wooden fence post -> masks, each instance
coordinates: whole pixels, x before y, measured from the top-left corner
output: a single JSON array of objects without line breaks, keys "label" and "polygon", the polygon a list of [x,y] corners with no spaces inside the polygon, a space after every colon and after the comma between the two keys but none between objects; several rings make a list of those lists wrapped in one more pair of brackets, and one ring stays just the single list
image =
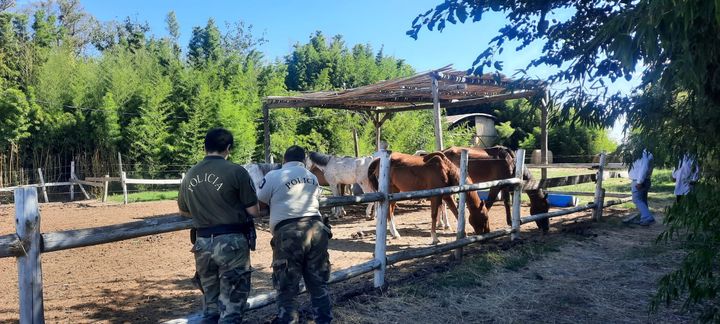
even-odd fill
[{"label": "wooden fence post", "polygon": [[374,287],[379,288],[383,287],[385,283],[385,273],[387,261],[386,256],[387,218],[389,211],[389,203],[388,199],[389,189],[389,180],[390,163],[389,152],[385,150],[380,150],[379,190],[379,192],[384,194],[384,199],[377,205],[376,216],[376,237],[374,258],[379,261],[380,267],[374,271]]},{"label": "wooden fence post", "polygon": [[36,188],[17,188],[14,193],[16,214],[16,232],[23,245],[25,255],[17,258],[18,269],[18,278],[20,315],[20,324],[31,323],[44,323],[42,272],[40,253],[41,246],[40,223],[40,216],[38,207],[37,192]]},{"label": "wooden fence post", "polygon": [[43,194],[44,202],[47,203],[49,202],[48,196],[45,184],[43,173],[41,168],[39,168],[37,169],[41,188]]},{"label": "wooden fence post", "polygon": [[[71,182],[77,182],[78,178],[75,172],[75,169],[74,162],[71,166]],[[84,188],[82,184],[78,182],[78,186],[81,190],[81,191],[87,200],[91,199],[90,198],[87,192]]]},{"label": "wooden fence post", "polygon": [[[465,236],[465,215],[466,197],[467,193],[462,191],[459,195],[458,209],[457,230],[457,240],[463,239]],[[462,186],[466,184],[468,163],[468,150],[464,149],[461,151],[460,168],[460,176],[459,185]],[[454,251],[454,255],[456,260],[461,260],[463,255],[463,248],[461,247]]]},{"label": "wooden fence post", "polygon": [[104,175],[106,179],[103,183],[103,195],[102,202],[104,203],[107,201],[109,185],[109,174]]},{"label": "wooden fence post", "polygon": [[514,188],[513,195],[513,203],[511,217],[512,215],[512,229],[511,240],[516,240],[520,238],[520,229],[521,221],[520,216],[521,198],[523,185],[522,183],[524,167],[525,151],[524,149],[518,149],[516,153],[516,157],[515,174],[516,178],[520,179],[521,183]]},{"label": "wooden fence post", "polygon": [[128,204],[127,184],[126,183],[126,174],[123,170],[121,153],[118,152],[118,156],[119,172],[121,180],[121,185],[123,192],[123,202],[124,204]]},{"label": "wooden fence post", "polygon": [[124,204],[128,204],[128,195],[126,179],[127,179],[125,170],[124,172],[123,170],[121,173],[121,182],[123,193],[123,200]]},{"label": "wooden fence post", "polygon": [[596,187],[594,200],[595,204],[595,208],[593,214],[593,219],[598,222],[602,217],[603,208],[604,200],[604,190],[602,186],[604,174],[604,166],[606,158],[606,153],[603,151],[600,156],[599,162],[599,166],[596,181]]},{"label": "wooden fence post", "polygon": [[74,199],[74,185],[73,181],[74,177],[75,161],[71,161],[71,165],[70,176],[69,182],[71,182],[70,187],[70,201],[73,201]]}]

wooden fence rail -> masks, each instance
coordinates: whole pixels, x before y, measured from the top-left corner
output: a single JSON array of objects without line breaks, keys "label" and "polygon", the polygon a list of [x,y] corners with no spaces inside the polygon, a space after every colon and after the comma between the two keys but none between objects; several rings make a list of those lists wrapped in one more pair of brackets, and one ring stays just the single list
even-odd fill
[{"label": "wooden fence rail", "polygon": [[[595,202],[582,206],[520,218],[520,202],[519,195],[522,189],[548,187],[594,181],[593,175],[585,175],[545,179],[539,182],[530,182],[530,187],[519,178],[508,179],[411,192],[389,193],[389,173],[390,161],[388,151],[381,154],[379,185],[379,192],[357,196],[331,197],[320,200],[321,208],[375,202],[380,202],[376,219],[376,242],[373,260],[331,273],[330,283],[340,282],[370,272],[374,272],[374,287],[385,286],[385,267],[390,264],[459,249],[466,245],[508,235],[515,239],[519,238],[521,225],[532,221],[571,214],[582,210],[595,209],[598,220],[602,210],[596,206],[609,206],[622,203],[630,199],[625,198],[604,202],[601,185],[596,187]],[[460,234],[455,241],[429,247],[402,251],[387,255],[385,247],[386,219],[389,202],[468,192],[498,186],[509,186],[514,188],[515,196],[513,200],[512,227],[498,230],[489,233],[464,237]],[[17,257],[28,265],[19,270],[21,302],[20,322],[25,323],[42,322],[42,290],[40,254],[50,252],[114,242],[139,237],[191,228],[191,220],[177,215],[158,217],[130,223],[40,234],[39,229],[40,216],[37,212],[37,190],[31,186],[16,189],[16,205],[25,207],[15,209],[19,218],[17,234],[0,236],[0,257]],[[248,310],[270,305],[275,299],[275,293],[256,295],[248,299]],[[92,178],[101,181],[80,181],[73,177],[71,184],[91,183],[105,187],[112,177]],[[519,149],[516,170],[523,170],[524,151]],[[177,184],[180,180],[156,180],[151,184]],[[121,172],[120,180],[123,184],[138,183],[126,178],[125,173]],[[601,168],[597,176],[601,184],[603,172]],[[464,229],[464,221],[459,221],[458,228]],[[465,164],[461,169],[463,174],[467,172]]]}]

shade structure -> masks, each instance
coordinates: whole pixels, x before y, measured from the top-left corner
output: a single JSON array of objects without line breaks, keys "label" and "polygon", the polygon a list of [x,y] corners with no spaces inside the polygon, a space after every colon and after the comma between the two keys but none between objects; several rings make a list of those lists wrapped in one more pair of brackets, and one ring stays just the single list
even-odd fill
[{"label": "shade structure", "polygon": [[408,77],[384,81],[362,87],[333,91],[304,92],[286,96],[268,96],[263,99],[263,113],[265,136],[265,160],[270,161],[269,110],[280,108],[304,108],[309,107],[331,109],[349,110],[368,114],[376,127],[377,141],[380,141],[380,127],[394,113],[405,111],[428,109],[434,109],[435,123],[436,149],[443,149],[440,122],[440,107],[447,109],[484,104],[522,98],[530,98],[545,92],[545,83],[539,80],[519,79],[515,80],[498,73],[488,74],[480,76],[469,75],[464,71],[453,70],[451,64],[441,68],[421,73]]}]

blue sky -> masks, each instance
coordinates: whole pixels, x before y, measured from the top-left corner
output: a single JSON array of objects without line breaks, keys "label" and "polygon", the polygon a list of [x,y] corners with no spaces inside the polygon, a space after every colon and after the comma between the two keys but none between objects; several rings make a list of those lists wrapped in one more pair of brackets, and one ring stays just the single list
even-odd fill
[{"label": "blue sky", "polygon": [[[226,22],[243,21],[254,26],[255,34],[264,33],[268,42],[259,49],[265,53],[267,61],[283,57],[291,52],[294,44],[307,42],[311,34],[319,30],[329,37],[338,34],[342,34],[347,44],[368,43],[376,50],[383,46],[386,54],[404,59],[419,72],[452,64],[457,69],[468,69],[477,55],[486,48],[488,42],[505,22],[504,16],[498,13],[485,15],[482,22],[450,25],[442,32],[423,30],[418,40],[414,40],[405,34],[415,16],[438,4],[442,0],[430,0],[298,1],[281,0],[251,1],[207,0],[203,1],[137,0],[110,1],[100,0],[81,0],[85,9],[101,21],[114,20],[122,21],[126,17],[139,21],[146,21],[150,24],[152,33],[158,36],[167,36],[165,18],[168,11],[175,11],[181,30],[180,42],[183,47],[187,45],[193,26],[204,26],[209,18],[213,17],[222,30]],[[520,52],[514,52],[514,46],[508,46],[501,57],[504,62],[504,74],[512,76],[518,68],[524,68],[532,58],[540,55],[539,46],[532,46]],[[549,68],[539,67],[530,71],[530,76],[543,78],[553,72]],[[629,83],[611,85],[612,90],[629,90]],[[617,140],[621,139],[620,128],[617,124],[610,135]]]}]

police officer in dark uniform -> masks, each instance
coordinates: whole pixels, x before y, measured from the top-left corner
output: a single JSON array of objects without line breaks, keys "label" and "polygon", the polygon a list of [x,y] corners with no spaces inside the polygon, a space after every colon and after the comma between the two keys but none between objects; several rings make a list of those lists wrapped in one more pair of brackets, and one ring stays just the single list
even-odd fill
[{"label": "police officer in dark uniform", "polygon": [[270,225],[273,236],[271,242],[273,253],[273,284],[277,291],[278,321],[282,323],[297,323],[299,319],[295,298],[299,291],[299,282],[302,277],[310,294],[316,323],[328,323],[332,321],[331,302],[327,285],[330,272],[328,245],[331,234],[330,230],[322,221],[319,211],[319,186],[317,178],[304,167],[305,152],[300,146],[292,146],[285,151],[283,168],[268,173],[258,191],[258,196],[261,206],[268,205],[270,210]]},{"label": "police officer in dark uniform", "polygon": [[249,250],[255,246],[254,217],[258,214],[257,199],[253,183],[247,171],[241,166],[226,160],[233,145],[233,135],[228,131],[221,128],[210,129],[205,138],[205,158],[189,170],[182,182],[178,198],[178,204],[181,214],[192,218],[197,238],[193,246],[197,272],[204,297],[203,322],[236,323],[242,322],[250,287],[251,270]]}]

